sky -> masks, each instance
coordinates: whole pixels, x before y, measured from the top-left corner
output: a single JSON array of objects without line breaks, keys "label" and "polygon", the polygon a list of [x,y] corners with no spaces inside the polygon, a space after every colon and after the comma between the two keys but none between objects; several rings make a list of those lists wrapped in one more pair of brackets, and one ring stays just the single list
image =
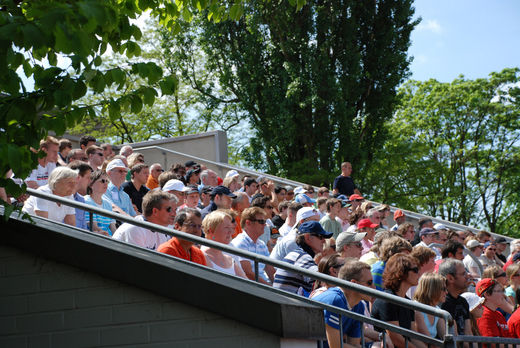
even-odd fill
[{"label": "sky", "polygon": [[520,67],[520,0],[416,0],[414,4],[416,18],[421,17],[422,21],[412,33],[411,38],[412,43],[408,54],[414,57],[410,69],[412,74],[410,78],[423,81],[432,78],[442,82],[451,82],[461,74],[467,79],[486,78],[491,72],[500,71],[505,68]]}]

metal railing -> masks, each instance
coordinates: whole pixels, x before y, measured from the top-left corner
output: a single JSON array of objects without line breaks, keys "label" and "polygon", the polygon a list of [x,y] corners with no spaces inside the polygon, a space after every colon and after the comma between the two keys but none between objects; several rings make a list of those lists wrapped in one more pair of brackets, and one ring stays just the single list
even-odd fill
[{"label": "metal railing", "polygon": [[[293,298],[336,313],[340,316],[340,326],[342,322],[341,317],[346,316],[372,325],[381,329],[391,331],[403,335],[407,347],[409,339],[417,339],[429,345],[445,346],[450,345],[455,341],[453,333],[453,321],[450,314],[444,310],[406,299],[371,288],[346,281],[320,273],[300,268],[287,263],[217,242],[151,223],[118,214],[90,205],[28,188],[27,192],[31,195],[77,208],[82,210],[89,211],[91,216],[95,213],[137,226],[163,233],[170,236],[179,238],[252,260],[254,265],[256,285],[268,288],[272,291],[282,294],[287,297]],[[309,277],[316,280],[372,296],[398,305],[407,308],[436,316],[445,320],[445,335],[442,340],[435,338],[382,321],[352,312],[344,309],[319,302],[288,292],[273,288],[258,282],[258,268],[259,263],[267,264]],[[520,345],[520,340],[515,340],[515,344]],[[383,330],[383,341],[387,340]],[[341,325],[339,333],[342,337],[342,330]],[[459,337],[456,341],[463,341]],[[341,339],[341,347],[344,341]],[[364,334],[362,340],[364,344]]]}]

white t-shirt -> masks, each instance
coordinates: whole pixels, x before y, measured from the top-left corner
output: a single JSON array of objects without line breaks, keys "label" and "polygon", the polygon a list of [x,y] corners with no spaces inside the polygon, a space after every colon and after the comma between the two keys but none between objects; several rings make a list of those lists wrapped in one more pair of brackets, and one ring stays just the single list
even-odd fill
[{"label": "white t-shirt", "polygon": [[[153,232],[145,228],[139,227],[128,223],[124,223],[115,231],[113,235],[113,239],[119,240],[128,243],[143,247],[148,249],[155,250],[159,247],[159,245],[169,240],[171,237],[167,235],[160,232]],[[134,218],[140,221],[145,221],[143,215],[139,215]]]},{"label": "white t-shirt", "polygon": [[463,263],[466,268],[470,273],[474,273],[475,271],[478,275],[478,278],[482,278],[482,273],[481,275],[480,269],[477,263],[470,255],[466,255],[463,260]]},{"label": "white t-shirt", "polygon": [[[33,196],[30,196],[26,201],[23,207],[22,211],[32,215],[36,215],[35,212],[36,210],[48,213],[48,218],[55,221],[62,222],[66,215],[75,215],[75,208],[62,204],[58,205],[57,203]],[[47,186],[49,185],[45,185],[38,188],[37,190],[45,193],[52,194],[52,190]],[[74,200],[73,195],[63,197],[69,199]]]},{"label": "white t-shirt", "polygon": [[48,179],[50,174],[56,167],[56,163],[52,162],[50,162],[44,167],[42,167],[39,163],[37,167],[37,168],[33,170],[29,176],[25,180],[25,182],[30,181],[35,181],[39,187],[43,186],[48,184]]}]

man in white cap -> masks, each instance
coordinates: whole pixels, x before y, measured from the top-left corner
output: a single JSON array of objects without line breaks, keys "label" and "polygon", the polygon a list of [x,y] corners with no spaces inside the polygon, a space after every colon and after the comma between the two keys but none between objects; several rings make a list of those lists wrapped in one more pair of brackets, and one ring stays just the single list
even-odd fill
[{"label": "man in white cap", "polygon": [[167,192],[173,194],[178,198],[179,204],[180,205],[184,204],[186,193],[190,189],[185,186],[183,182],[177,179],[172,179],[168,181],[167,181],[165,185],[163,186],[162,191]]},{"label": "man in white cap", "polygon": [[336,252],[340,253],[343,258],[349,257],[354,258],[358,260],[362,256],[362,252],[363,248],[361,242],[366,235],[366,233],[346,232],[347,231],[340,233],[336,239]]},{"label": "man in white cap", "polygon": [[[471,239],[466,244],[467,250],[468,248],[471,254],[470,256],[469,252],[463,259],[463,263],[469,274],[471,279],[478,280],[482,279],[482,274],[481,270],[482,266],[480,263],[479,258],[482,254],[484,247],[483,249],[484,244],[475,239]],[[475,257],[471,257],[472,254]]]},{"label": "man in white cap", "polygon": [[131,200],[127,193],[123,189],[122,185],[125,181],[125,179],[128,169],[121,159],[114,159],[107,164],[106,171],[110,181],[106,193],[102,196],[111,203],[114,211],[132,216],[136,216],[137,214],[133,207]]},{"label": "man in white cap", "polygon": [[299,248],[295,241],[297,234],[297,229],[299,225],[307,221],[319,221],[319,212],[315,208],[309,207],[304,207],[299,209],[296,215],[296,224],[289,233],[282,238],[278,240],[270,255],[270,259],[271,258],[282,261],[289,252],[296,250]]}]

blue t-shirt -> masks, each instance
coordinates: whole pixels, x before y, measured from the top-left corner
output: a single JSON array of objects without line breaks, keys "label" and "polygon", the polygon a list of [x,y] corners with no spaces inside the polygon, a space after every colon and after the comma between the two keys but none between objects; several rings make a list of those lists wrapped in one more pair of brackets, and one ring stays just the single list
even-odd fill
[{"label": "blue t-shirt", "polygon": [[[338,287],[333,287],[314,297],[312,299],[317,301],[345,309],[359,314],[364,315],[364,305],[361,301],[352,308],[350,308],[346,298],[342,290]],[[343,334],[353,338],[361,338],[361,322],[343,315],[341,316],[343,328]],[[340,327],[339,322],[339,314],[330,311],[325,309],[324,311],[325,323],[335,329],[339,330]]]}]

